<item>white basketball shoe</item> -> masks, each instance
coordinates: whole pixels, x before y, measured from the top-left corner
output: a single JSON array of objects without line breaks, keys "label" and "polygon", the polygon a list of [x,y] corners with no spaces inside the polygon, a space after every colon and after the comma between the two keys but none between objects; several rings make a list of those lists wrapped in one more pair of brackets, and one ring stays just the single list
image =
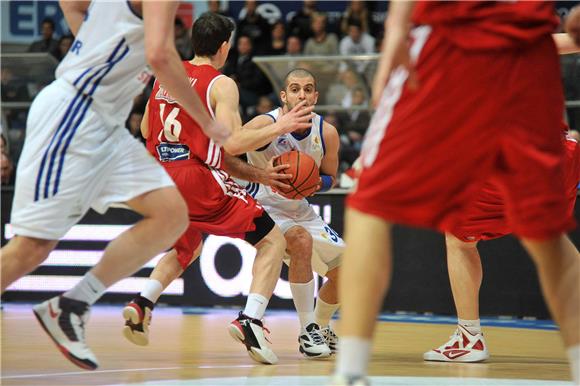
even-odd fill
[{"label": "white basketball shoe", "polygon": [[449,341],[438,348],[426,352],[423,356],[425,361],[465,362],[478,362],[486,360],[490,357],[485,340],[482,333],[472,334],[464,327],[459,324],[453,336],[451,336]]}]

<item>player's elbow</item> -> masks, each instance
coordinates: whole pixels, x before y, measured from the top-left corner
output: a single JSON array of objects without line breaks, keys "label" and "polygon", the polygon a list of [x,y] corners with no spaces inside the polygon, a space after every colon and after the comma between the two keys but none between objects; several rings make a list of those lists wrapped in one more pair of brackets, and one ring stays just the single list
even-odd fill
[{"label": "player's elbow", "polygon": [[246,152],[245,151],[240,145],[238,140],[237,142],[236,139],[232,137],[230,137],[223,146],[224,150],[231,155],[236,156],[240,155]]},{"label": "player's elbow", "polygon": [[147,47],[146,54],[147,61],[155,73],[161,72],[169,68],[170,62],[170,58],[171,52],[167,47],[160,45],[154,45]]}]

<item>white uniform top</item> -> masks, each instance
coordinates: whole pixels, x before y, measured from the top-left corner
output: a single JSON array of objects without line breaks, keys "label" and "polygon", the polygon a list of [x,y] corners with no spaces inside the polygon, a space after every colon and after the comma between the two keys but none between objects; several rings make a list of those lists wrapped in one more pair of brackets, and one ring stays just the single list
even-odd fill
[{"label": "white uniform top", "polygon": [[[312,125],[310,129],[303,134],[291,133],[285,134],[278,137],[269,144],[261,149],[247,153],[247,158],[249,163],[263,169],[268,163],[271,158],[292,150],[297,150],[310,155],[319,167],[325,152],[325,148],[324,139],[322,134],[323,128],[323,119],[320,115],[316,114],[312,121]],[[248,192],[253,196],[265,207],[271,207],[284,212],[291,217],[297,216],[310,208],[307,199],[297,200],[288,199],[272,191],[270,187],[258,185],[260,184],[251,183],[247,188]],[[275,122],[280,114],[279,108],[265,114],[271,116]]]},{"label": "white uniform top", "polygon": [[77,95],[99,114],[108,126],[124,125],[132,107],[134,97],[140,94],[152,75],[146,64],[144,37],[144,26],[142,18],[134,12],[129,1],[93,1],[88,8],[87,14],[68,53],[56,70],[56,79],[65,81],[77,90]]}]

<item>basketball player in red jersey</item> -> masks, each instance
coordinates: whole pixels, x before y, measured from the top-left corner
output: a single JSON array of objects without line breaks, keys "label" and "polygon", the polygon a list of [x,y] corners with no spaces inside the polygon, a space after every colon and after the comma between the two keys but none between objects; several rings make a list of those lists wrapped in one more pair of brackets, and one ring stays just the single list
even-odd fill
[{"label": "basketball player in red jersey", "polygon": [[[460,224],[464,211],[475,198],[486,180],[494,179],[505,193],[506,217],[535,262],[545,298],[560,328],[569,355],[574,379],[579,382],[578,365],[580,357],[579,305],[580,301],[580,255],[564,233],[575,225],[568,213],[563,167],[565,155],[559,124],[564,107],[557,52],[550,34],[557,24],[552,4],[545,2],[476,2],[392,2],[385,25],[386,35],[373,87],[373,100],[378,106],[366,136],[361,158],[362,166],[357,188],[347,201],[345,251],[339,294],[343,307],[335,384],[365,384],[374,324],[388,286],[391,269],[391,224],[396,223],[451,231]],[[410,33],[412,44],[407,46],[412,13],[415,27]]]},{"label": "basketball player in red jersey", "polygon": [[[446,233],[447,264],[453,295],[458,317],[458,326],[450,340],[439,347],[424,353],[424,359],[429,361],[474,362],[482,361],[489,358],[489,352],[482,331],[479,318],[479,291],[483,276],[480,256],[477,249],[478,241],[498,238],[513,232],[504,215],[505,205],[499,188],[491,182],[486,182],[476,201],[465,211],[464,220],[458,228],[451,233]],[[565,176],[566,195],[568,200],[568,215],[573,216],[578,184],[580,180],[580,149],[576,140],[567,136],[568,126],[562,122],[563,137],[566,149]],[[552,35],[560,54],[566,54],[580,52],[580,46],[576,45],[568,34],[561,33]]]},{"label": "basketball player in red jersey", "polygon": [[155,83],[143,122],[142,131],[147,140],[147,148],[162,164],[173,179],[186,201],[190,223],[187,230],[159,263],[143,293],[129,304],[123,311],[126,321],[125,336],[136,344],[145,342],[153,306],[163,289],[187,267],[200,253],[203,233],[242,238],[257,248],[253,271],[254,276],[245,309],[230,326],[230,333],[245,345],[251,357],[259,362],[272,364],[277,362],[277,358],[266,342],[261,320],[280,273],[285,244],[281,231],[244,188],[235,183],[223,169],[225,153],[238,154],[264,145],[282,133],[289,132],[299,127],[309,127],[312,109],[300,105],[267,128],[265,132],[242,130],[241,120],[238,110],[238,90],[235,82],[217,71],[224,64],[230,48],[229,40],[235,25],[228,19],[215,13],[205,13],[193,25],[192,37],[195,60],[183,63],[192,88],[200,95],[212,117],[232,128],[232,135],[225,143],[223,149],[205,135],[197,121],[186,114],[159,82]]}]

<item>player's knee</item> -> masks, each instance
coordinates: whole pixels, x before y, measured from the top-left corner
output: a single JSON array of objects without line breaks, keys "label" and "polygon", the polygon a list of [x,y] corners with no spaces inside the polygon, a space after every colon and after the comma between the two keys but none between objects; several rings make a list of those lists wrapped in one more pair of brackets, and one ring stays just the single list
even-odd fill
[{"label": "player's knee", "polygon": [[176,190],[174,195],[173,193],[168,200],[164,201],[163,204],[158,207],[154,215],[157,217],[158,221],[163,223],[163,228],[169,231],[173,234],[181,235],[187,228],[189,223],[187,206],[183,198]]},{"label": "player's knee", "polygon": [[285,236],[287,244],[287,249],[292,258],[310,258],[312,253],[313,243],[313,239],[310,233],[307,232],[304,228],[296,226],[291,228],[286,232]]},{"label": "player's knee", "polygon": [[3,249],[2,254],[4,259],[15,259],[23,267],[35,267],[42,263],[45,260],[56,245],[56,241],[48,240],[36,239],[25,237],[17,236]]},{"label": "player's knee", "polygon": [[337,267],[328,271],[325,276],[328,280],[334,282],[335,284],[338,283],[339,275],[339,268]]},{"label": "player's knee", "polygon": [[453,234],[446,233],[445,236],[446,246],[449,248],[459,249],[464,250],[468,250],[476,248],[477,244],[476,242],[466,242],[452,235]]}]

